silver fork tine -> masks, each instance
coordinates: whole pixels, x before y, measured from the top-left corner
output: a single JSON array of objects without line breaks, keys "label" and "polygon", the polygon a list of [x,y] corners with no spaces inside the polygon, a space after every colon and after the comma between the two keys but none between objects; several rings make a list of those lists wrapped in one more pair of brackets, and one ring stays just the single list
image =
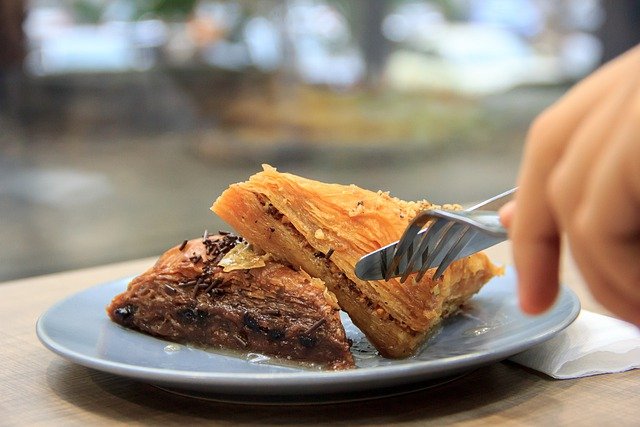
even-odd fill
[{"label": "silver fork tine", "polygon": [[[497,211],[505,203],[513,198],[517,189],[514,188],[464,210],[451,210],[433,209],[420,212],[408,226],[399,241],[387,245],[362,257],[355,266],[355,275],[364,280],[388,280],[392,277],[400,276],[403,283],[413,271],[417,273],[415,280],[421,280],[428,269],[437,267],[434,276],[438,279],[452,262],[499,243],[508,238],[508,234],[500,222]],[[428,223],[427,229],[422,228]]]},{"label": "silver fork tine", "polygon": [[443,259],[440,263],[433,277],[437,279],[441,277],[448,266],[455,260],[460,253],[474,236],[475,232],[471,230],[471,227],[467,225],[468,226],[464,226],[464,230],[455,243],[451,248],[446,254]]},{"label": "silver fork tine", "polygon": [[[399,282],[404,283],[411,272],[416,261],[420,258],[422,258],[422,266],[424,263],[424,259],[426,258],[427,254],[431,252],[429,249],[430,244],[439,236],[446,234],[447,229],[443,230],[444,227],[451,224],[446,221],[436,220],[428,227],[426,232],[421,237],[420,243],[417,248],[411,256],[409,261],[407,264],[405,272]],[[426,213],[429,220],[431,216]]]},{"label": "silver fork tine", "polygon": [[425,261],[415,278],[416,281],[420,281],[426,272],[428,270],[437,264],[438,258],[443,254],[449,252],[464,232],[460,224],[449,221],[440,218],[439,221],[448,222],[448,226],[445,233],[441,236]]},{"label": "silver fork tine", "polygon": [[[424,233],[416,251],[413,252],[413,254],[408,254],[410,258],[408,262],[404,273],[400,279],[400,283],[404,283],[411,272],[416,261],[420,256],[420,254],[424,252],[428,252],[428,242],[429,238],[428,233]],[[420,236],[417,233],[416,237]]]},{"label": "silver fork tine", "polygon": [[430,220],[430,216],[426,212],[421,212],[410,224],[405,231],[394,251],[391,264],[387,268],[385,272],[384,280],[388,281],[391,278],[398,267],[401,259],[413,245],[416,236],[426,223]]},{"label": "silver fork tine", "polygon": [[422,267],[421,271],[426,267],[425,271],[431,266],[435,264],[436,258],[444,252],[447,245],[451,243],[452,238],[451,237],[452,235],[456,235],[459,228],[459,225],[451,221],[441,220],[440,221],[448,223],[447,224],[445,232],[440,235],[433,248]]}]

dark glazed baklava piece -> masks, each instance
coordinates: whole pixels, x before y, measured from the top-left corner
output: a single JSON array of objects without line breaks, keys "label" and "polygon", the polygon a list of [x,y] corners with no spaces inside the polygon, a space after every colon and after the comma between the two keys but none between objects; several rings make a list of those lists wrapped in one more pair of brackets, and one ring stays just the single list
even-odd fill
[{"label": "dark glazed baklava piece", "polygon": [[305,362],[329,369],[345,369],[354,367],[353,357],[349,350],[350,345],[339,317],[339,308],[333,294],[327,290],[322,281],[270,259],[269,255],[258,255],[239,237],[226,233],[209,236],[206,232],[203,237],[182,243],[163,254],[152,268],[131,281],[126,291],[114,298],[106,310],[112,320],[123,326],[172,341],[200,346],[261,353],[285,360]]}]

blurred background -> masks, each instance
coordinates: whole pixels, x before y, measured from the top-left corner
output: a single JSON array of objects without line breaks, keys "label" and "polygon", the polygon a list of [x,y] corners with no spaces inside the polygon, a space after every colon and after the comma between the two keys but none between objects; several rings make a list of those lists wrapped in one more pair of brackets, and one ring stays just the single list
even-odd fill
[{"label": "blurred background", "polygon": [[226,187],[260,170],[262,163],[316,179],[390,191],[399,198],[470,203],[514,186],[527,126],[536,115],[597,66],[640,41],[640,0],[290,0],[286,1],[136,0],[0,0],[0,281],[154,255],[186,239],[227,227],[209,211],[210,204]]}]

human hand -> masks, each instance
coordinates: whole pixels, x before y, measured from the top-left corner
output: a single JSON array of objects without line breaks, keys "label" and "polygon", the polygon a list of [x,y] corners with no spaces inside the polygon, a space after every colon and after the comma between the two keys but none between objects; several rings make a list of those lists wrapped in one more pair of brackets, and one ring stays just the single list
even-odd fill
[{"label": "human hand", "polygon": [[557,295],[561,236],[565,236],[575,261],[594,297],[613,313],[640,326],[640,45],[603,67],[577,85],[536,119],[529,130],[518,181],[518,191],[515,202],[505,206],[501,212],[501,219],[509,231],[513,246],[514,260],[518,276],[520,303],[523,311],[534,315],[550,307]]}]

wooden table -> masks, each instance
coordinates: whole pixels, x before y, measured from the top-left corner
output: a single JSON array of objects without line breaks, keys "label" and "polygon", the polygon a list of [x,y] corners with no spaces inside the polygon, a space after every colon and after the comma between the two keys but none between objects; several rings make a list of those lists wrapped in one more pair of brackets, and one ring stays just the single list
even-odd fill
[{"label": "wooden table", "polygon": [[[555,380],[509,362],[496,363],[479,369],[445,385],[405,395],[355,403],[301,406],[259,406],[237,405],[198,400],[174,395],[140,382],[96,371],[73,364],[48,351],[39,342],[35,333],[35,320],[54,303],[76,292],[99,283],[139,273],[155,260],[143,259],[124,263],[21,280],[0,284],[0,322],[2,329],[0,352],[0,425],[44,425],[204,423],[214,425],[244,424],[301,425],[305,424],[420,425],[424,423],[490,425],[497,423],[548,425],[640,425],[640,370],[571,380]],[[577,292],[585,309],[604,312],[589,296],[571,264],[565,264],[564,281]],[[491,257],[498,262],[509,262],[509,247],[504,244],[491,250]]]}]

